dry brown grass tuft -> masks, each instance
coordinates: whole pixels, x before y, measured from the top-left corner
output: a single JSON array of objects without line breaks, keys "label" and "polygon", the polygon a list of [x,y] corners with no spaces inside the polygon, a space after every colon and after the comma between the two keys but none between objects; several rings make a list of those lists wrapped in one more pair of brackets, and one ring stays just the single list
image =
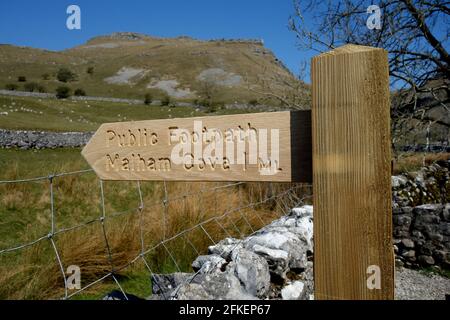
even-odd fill
[{"label": "dry brown grass tuft", "polygon": [[450,160],[450,153],[407,153],[403,154],[398,157],[397,161],[394,162],[394,174],[398,174],[408,172],[416,171],[421,167],[425,165],[429,165],[437,161],[444,160]]}]

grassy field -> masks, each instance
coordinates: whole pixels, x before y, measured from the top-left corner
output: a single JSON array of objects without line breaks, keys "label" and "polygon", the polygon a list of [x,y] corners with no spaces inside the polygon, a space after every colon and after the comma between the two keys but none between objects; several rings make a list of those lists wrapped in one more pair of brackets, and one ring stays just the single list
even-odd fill
[{"label": "grassy field", "polygon": [[[140,296],[150,296],[151,288],[149,273],[141,259],[122,270],[141,250],[140,234],[141,230],[146,250],[166,239],[201,222],[246,204],[260,201],[267,197],[268,187],[264,184],[249,184],[211,190],[221,184],[211,183],[166,183],[169,200],[166,211],[162,201],[165,195],[163,182],[141,182],[144,207],[141,217],[138,208],[140,201],[136,182],[104,182],[106,220],[105,228],[118,280],[127,292]],[[55,234],[53,238],[64,266],[77,265],[81,268],[82,286],[86,285],[108,273],[111,269],[101,225],[99,218],[102,214],[99,181],[93,173],[57,177],[53,181]],[[35,245],[16,251],[0,254],[0,299],[36,299],[59,298],[64,295],[64,283],[51,242],[46,238]],[[41,181],[12,184],[0,184],[0,250],[28,243],[49,233],[52,227],[49,180],[45,179]],[[42,176],[55,173],[86,169],[87,165],[81,157],[79,149],[65,149],[32,151],[0,149],[0,180],[11,180]],[[229,235],[239,237],[261,227],[282,213],[281,207],[271,202],[236,211],[219,220],[220,225],[214,220],[203,226],[216,242]],[[190,264],[197,255],[194,249],[187,244],[186,239],[192,242],[198,252],[203,253],[212,242],[202,230],[198,228],[165,244],[182,271],[191,271]],[[160,246],[149,252],[145,257],[153,272],[175,272],[177,268],[167,251]],[[110,277],[104,281],[75,296],[76,300],[99,298],[116,287]],[[277,192],[289,186],[277,185],[270,192]]]},{"label": "grassy field", "polygon": [[[95,131],[101,123],[111,122],[173,118],[197,116],[203,116],[207,113],[198,111],[190,107],[168,107],[140,105],[132,105],[119,103],[92,101],[79,101],[48,99],[44,99],[0,96],[0,128],[9,129],[41,130],[52,131]],[[233,110],[223,109],[213,113],[217,115],[250,112],[247,110]]]}]

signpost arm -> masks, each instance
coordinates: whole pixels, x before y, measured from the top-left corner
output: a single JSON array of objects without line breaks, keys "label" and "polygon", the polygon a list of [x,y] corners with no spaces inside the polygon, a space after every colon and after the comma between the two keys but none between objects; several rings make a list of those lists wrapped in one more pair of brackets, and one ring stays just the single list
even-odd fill
[{"label": "signpost arm", "polygon": [[311,71],[312,85],[313,177],[314,209],[314,257],[315,299],[394,299],[394,259],[392,241],[390,130],[390,100],[387,52],[382,49],[351,45],[347,45],[313,58]]}]

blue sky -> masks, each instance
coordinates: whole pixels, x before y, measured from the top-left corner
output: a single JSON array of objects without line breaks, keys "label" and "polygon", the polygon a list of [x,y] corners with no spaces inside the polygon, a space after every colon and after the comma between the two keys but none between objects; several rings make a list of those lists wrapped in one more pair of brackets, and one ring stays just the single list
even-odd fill
[{"label": "blue sky", "polygon": [[[4,43],[56,50],[60,50],[78,45],[95,36],[118,31],[130,31],[165,37],[185,35],[200,39],[223,38],[262,38],[266,46],[274,52],[288,67],[293,73],[298,74],[301,61],[311,58],[311,54],[301,51],[296,46],[295,34],[288,30],[288,18],[293,12],[292,0],[174,0],[170,1],[154,0],[94,0],[49,0],[33,1],[13,0],[15,1],[0,1],[0,43]],[[66,9],[71,3],[81,7],[82,30],[67,30],[66,25]]]}]

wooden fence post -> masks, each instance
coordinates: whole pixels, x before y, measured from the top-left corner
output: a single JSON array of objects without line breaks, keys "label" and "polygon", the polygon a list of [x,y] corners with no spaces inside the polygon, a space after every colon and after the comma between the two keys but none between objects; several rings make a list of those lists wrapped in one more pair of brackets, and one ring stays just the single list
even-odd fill
[{"label": "wooden fence post", "polygon": [[387,52],[382,49],[352,45],[346,45],[313,58],[311,67],[312,85],[313,177],[314,209],[314,257],[315,299],[394,299],[394,258],[392,242],[390,125],[390,100]]}]

